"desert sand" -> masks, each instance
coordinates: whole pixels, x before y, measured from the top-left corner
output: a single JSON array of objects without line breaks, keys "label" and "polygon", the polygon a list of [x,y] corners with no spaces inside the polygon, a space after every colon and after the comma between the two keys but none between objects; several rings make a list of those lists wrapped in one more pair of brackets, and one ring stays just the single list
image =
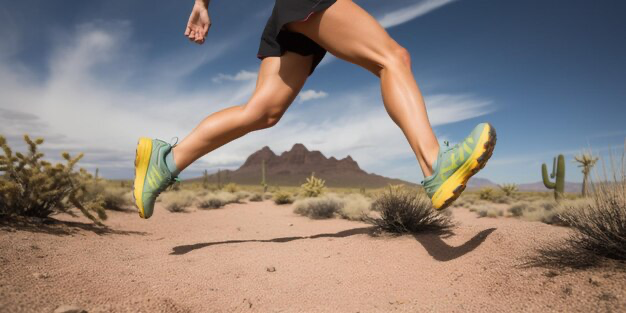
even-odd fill
[{"label": "desert sand", "polygon": [[152,219],[142,221],[135,212],[110,212],[106,231],[93,227],[86,218],[58,215],[54,217],[65,222],[38,227],[1,225],[0,230],[0,312],[52,312],[61,305],[75,305],[91,312],[626,312],[626,271],[623,263],[617,267],[576,271],[523,266],[537,247],[547,242],[564,238],[570,231],[566,228],[508,218],[481,218],[463,208],[453,209],[453,217],[457,224],[452,234],[431,234],[391,236],[373,236],[373,228],[368,224],[340,219],[314,220],[294,214],[290,205],[278,206],[269,201],[228,205],[218,210],[192,210],[188,213],[170,213],[158,205]]}]

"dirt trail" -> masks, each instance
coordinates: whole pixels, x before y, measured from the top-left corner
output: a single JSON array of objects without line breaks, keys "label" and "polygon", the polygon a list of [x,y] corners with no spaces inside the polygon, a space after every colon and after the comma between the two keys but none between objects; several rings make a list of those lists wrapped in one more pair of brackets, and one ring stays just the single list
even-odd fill
[{"label": "dirt trail", "polygon": [[267,201],[259,203],[231,204],[220,210],[193,210],[189,213],[171,213],[158,206],[152,219],[142,220],[134,213],[112,212],[107,223],[111,231],[96,233],[84,218],[56,217],[72,223],[50,226],[47,230],[37,232],[0,226],[0,312],[51,312],[62,304],[75,304],[91,312],[381,312],[397,311],[418,312],[544,312],[548,311],[567,312],[626,311],[626,271],[554,271],[543,268],[519,267],[539,244],[567,236],[568,229],[507,218],[478,218],[466,209],[454,209],[454,218],[458,224],[453,235],[424,234],[416,236],[372,237],[370,225],[340,219],[313,220],[293,214],[291,206],[277,206]]}]

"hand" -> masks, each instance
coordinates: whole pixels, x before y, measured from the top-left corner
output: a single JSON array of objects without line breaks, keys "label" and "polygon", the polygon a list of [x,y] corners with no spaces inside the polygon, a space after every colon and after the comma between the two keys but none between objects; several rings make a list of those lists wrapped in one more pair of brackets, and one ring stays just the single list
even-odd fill
[{"label": "hand", "polygon": [[204,1],[199,0],[195,2],[195,3],[190,16],[184,35],[189,38],[189,40],[200,44],[204,43],[205,39],[207,35],[211,24],[210,19],[208,12],[207,6]]}]

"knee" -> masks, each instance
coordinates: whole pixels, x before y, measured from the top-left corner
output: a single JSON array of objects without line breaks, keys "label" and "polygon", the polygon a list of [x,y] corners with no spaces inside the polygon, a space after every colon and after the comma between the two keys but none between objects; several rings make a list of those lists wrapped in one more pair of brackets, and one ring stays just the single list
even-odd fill
[{"label": "knee", "polygon": [[261,109],[251,110],[246,110],[246,117],[247,123],[252,129],[256,130],[268,128],[272,127],[278,123],[282,116],[284,112],[283,111],[269,108],[265,108]]},{"label": "knee", "polygon": [[397,67],[400,66],[410,68],[411,66],[411,59],[409,51],[405,48],[397,44],[394,44],[385,51],[383,58],[382,67],[385,68]]}]

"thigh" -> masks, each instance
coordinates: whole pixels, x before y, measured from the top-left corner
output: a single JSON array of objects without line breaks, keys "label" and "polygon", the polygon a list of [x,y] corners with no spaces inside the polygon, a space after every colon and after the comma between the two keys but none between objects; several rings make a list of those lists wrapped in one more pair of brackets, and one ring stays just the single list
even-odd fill
[{"label": "thigh", "polygon": [[350,0],[339,0],[327,9],[312,15],[308,20],[288,23],[286,26],[288,30],[301,33],[308,37],[337,57],[364,67],[372,72],[377,73],[383,60],[390,48],[399,46],[388,34],[384,28],[366,11]]},{"label": "thigh", "polygon": [[269,114],[282,114],[294,100],[306,81],[313,61],[313,56],[303,56],[290,51],[286,51],[283,55],[279,57],[273,56],[264,58],[261,63],[256,83],[255,91],[245,107],[257,113]]}]

